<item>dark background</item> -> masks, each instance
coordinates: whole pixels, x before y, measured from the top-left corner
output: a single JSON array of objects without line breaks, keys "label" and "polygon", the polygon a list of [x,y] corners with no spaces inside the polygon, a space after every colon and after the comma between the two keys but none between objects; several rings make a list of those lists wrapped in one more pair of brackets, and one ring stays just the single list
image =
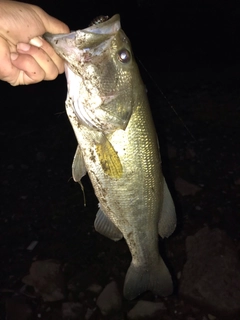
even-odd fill
[{"label": "dark background", "polygon": [[[46,1],[27,1],[38,5],[50,14],[63,21],[73,30],[87,27],[90,21],[98,15],[120,14],[123,29],[130,39],[143,78],[146,85],[160,142],[163,161],[163,168],[176,204],[179,222],[176,234],[184,235],[180,241],[173,237],[165,243],[173,251],[172,268],[177,274],[184,262],[184,241],[186,236],[194,233],[205,224],[224,229],[233,240],[240,241],[239,184],[234,183],[240,179],[239,124],[240,44],[239,40],[240,20],[240,1],[221,1],[217,0],[197,1],[124,1]],[[96,278],[104,287],[114,273],[113,268],[125,273],[130,261],[130,255],[124,243],[115,243],[94,232],[93,223],[97,209],[97,202],[87,176],[83,179],[88,207],[83,207],[83,199],[80,187],[71,180],[71,166],[76,147],[76,140],[65,112],[66,83],[65,76],[61,75],[56,80],[28,86],[11,87],[8,83],[0,82],[1,104],[0,130],[1,156],[0,269],[0,287],[14,290],[21,287],[21,278],[27,274],[33,259],[37,260],[53,258],[71,266],[71,275],[77,270],[85,273],[85,279]],[[183,197],[175,190],[174,181],[178,176],[204,189],[199,195]],[[35,239],[39,244],[32,253],[25,249]],[[168,151],[169,145],[175,150],[176,157],[171,159]],[[4,306],[5,300],[3,299],[0,306]]]},{"label": "dark background", "polygon": [[150,70],[155,70],[159,67],[159,73],[173,71],[187,71],[199,68],[209,68],[213,71],[218,71],[227,66],[231,66],[239,63],[239,59],[240,47],[239,42],[240,18],[240,4],[236,1],[220,1],[216,0],[196,1],[178,1],[174,0],[154,1],[136,1],[76,1],[36,1],[31,2],[40,6],[49,13],[67,23],[71,30],[85,28],[93,18],[99,15],[107,15],[111,16],[117,13],[120,14],[123,28],[131,40],[135,53],[140,57],[145,59],[144,62]]}]

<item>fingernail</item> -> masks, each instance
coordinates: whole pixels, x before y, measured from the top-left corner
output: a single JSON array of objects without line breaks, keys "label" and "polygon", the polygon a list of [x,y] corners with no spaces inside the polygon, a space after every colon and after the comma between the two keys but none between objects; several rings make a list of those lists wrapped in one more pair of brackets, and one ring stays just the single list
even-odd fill
[{"label": "fingernail", "polygon": [[13,61],[17,59],[19,55],[18,54],[18,53],[17,53],[14,52],[10,53],[10,57],[12,61],[13,59]]},{"label": "fingernail", "polygon": [[29,50],[31,46],[27,43],[18,43],[17,45],[17,49],[23,51],[29,51]]},{"label": "fingernail", "polygon": [[40,37],[36,37],[32,38],[29,42],[31,44],[37,47],[41,47],[43,44],[42,38]]}]

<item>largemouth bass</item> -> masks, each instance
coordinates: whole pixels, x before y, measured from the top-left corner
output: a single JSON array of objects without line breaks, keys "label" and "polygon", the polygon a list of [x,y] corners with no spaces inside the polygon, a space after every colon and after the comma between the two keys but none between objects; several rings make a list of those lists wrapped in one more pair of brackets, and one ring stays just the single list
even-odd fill
[{"label": "largemouth bass", "polygon": [[124,295],[126,299],[133,299],[145,291],[149,290],[158,295],[166,296],[172,293],[173,289],[172,279],[168,269],[159,253],[158,242],[158,234],[162,237],[167,237],[174,231],[176,224],[176,215],[173,201],[162,173],[158,141],[144,85],[134,58],[129,40],[121,28],[119,15],[115,15],[110,19],[91,26],[85,29],[70,33],[57,35],[45,34],[45,38],[65,61],[65,70],[68,88],[66,103],[66,111],[76,136],[78,144],[72,167],[72,173],[74,180],[80,182],[82,177],[88,173],[99,202],[99,208],[94,224],[96,230],[103,235],[116,241],[125,238],[132,256],[132,261],[126,275],[124,286]]}]

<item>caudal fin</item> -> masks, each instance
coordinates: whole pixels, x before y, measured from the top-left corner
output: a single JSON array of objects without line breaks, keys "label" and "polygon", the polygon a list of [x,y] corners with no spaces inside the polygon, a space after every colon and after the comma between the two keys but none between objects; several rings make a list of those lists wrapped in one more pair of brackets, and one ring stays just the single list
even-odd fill
[{"label": "caudal fin", "polygon": [[173,291],[173,284],[171,276],[168,269],[165,264],[160,255],[159,258],[154,265],[148,266],[136,266],[132,262],[127,272],[124,285],[124,297],[129,300],[131,300],[135,298],[142,293],[149,290],[150,291],[157,295],[166,296],[170,295]]}]

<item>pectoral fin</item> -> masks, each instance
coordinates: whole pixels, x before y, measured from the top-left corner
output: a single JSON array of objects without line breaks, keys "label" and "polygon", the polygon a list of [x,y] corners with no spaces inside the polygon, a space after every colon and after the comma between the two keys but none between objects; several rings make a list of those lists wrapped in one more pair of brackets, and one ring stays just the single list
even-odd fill
[{"label": "pectoral fin", "polygon": [[82,177],[87,173],[83,157],[82,152],[79,145],[78,146],[75,153],[72,165],[72,173],[73,179],[74,181],[79,183],[81,187],[83,193],[84,205],[85,207],[86,205],[86,199],[85,195],[84,188],[81,182]]},{"label": "pectoral fin", "polygon": [[120,179],[123,173],[123,170],[121,162],[119,157],[117,153],[112,145],[105,136],[101,138],[101,143],[96,144],[96,151],[100,161],[101,165],[102,168],[105,174],[113,178]]},{"label": "pectoral fin", "polygon": [[79,145],[78,146],[75,153],[72,165],[72,175],[75,182],[79,182],[86,173],[87,172],[86,169],[83,157],[82,152]]},{"label": "pectoral fin", "polygon": [[163,238],[168,237],[172,234],[175,229],[176,225],[176,217],[175,206],[171,195],[168,187],[164,178],[163,193],[163,204],[158,226],[158,231],[159,235]]},{"label": "pectoral fin", "polygon": [[94,224],[95,230],[106,237],[107,237],[115,241],[116,241],[120,240],[123,236],[121,232],[113,223],[103,212],[100,208],[97,213],[96,218]]}]

